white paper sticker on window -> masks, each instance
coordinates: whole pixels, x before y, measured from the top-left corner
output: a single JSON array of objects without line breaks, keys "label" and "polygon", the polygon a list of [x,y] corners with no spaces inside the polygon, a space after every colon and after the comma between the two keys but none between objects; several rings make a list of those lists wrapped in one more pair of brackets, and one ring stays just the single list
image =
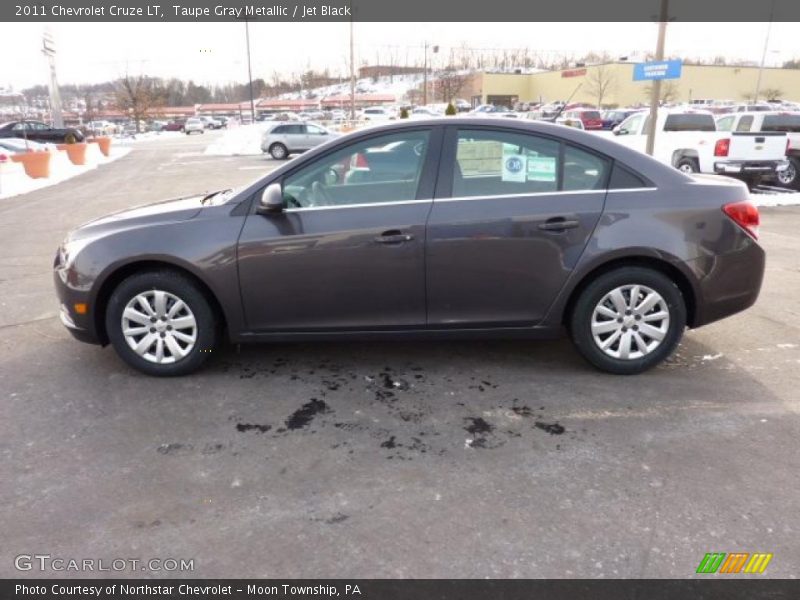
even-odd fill
[{"label": "white paper sticker on window", "polygon": [[556,182],[556,157],[528,157],[527,164],[527,180],[531,181]]},{"label": "white paper sticker on window", "polygon": [[514,145],[504,144],[502,163],[502,181],[513,182],[522,182],[526,181],[526,170],[527,156],[518,153],[518,146]]}]

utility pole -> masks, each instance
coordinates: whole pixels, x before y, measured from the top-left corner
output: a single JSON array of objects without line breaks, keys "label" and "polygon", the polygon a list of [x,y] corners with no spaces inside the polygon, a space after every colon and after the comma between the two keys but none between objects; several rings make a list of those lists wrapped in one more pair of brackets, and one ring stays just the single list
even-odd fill
[{"label": "utility pole", "polygon": [[57,128],[64,128],[62,107],[56,74],[55,59],[56,49],[54,39],[49,29],[45,29],[43,34],[42,45],[42,52],[48,60],[49,74],[48,82],[50,101],[52,125]]},{"label": "utility pole", "polygon": [[[649,120],[646,145],[646,154],[653,156],[656,131],[656,126],[657,114],[661,92],[661,79],[655,79],[652,83],[652,87],[650,103]],[[658,35],[655,60],[657,62],[663,60],[664,55],[665,37],[668,18],[668,0],[661,0]]]},{"label": "utility pole", "polygon": [[355,121],[355,89],[356,85],[354,61],[354,27],[353,18],[351,15],[350,26],[350,59],[349,63],[350,71],[350,117],[351,121]]},{"label": "utility pole", "polygon": [[762,80],[762,75],[765,64],[772,24],[775,5],[775,0],[772,0],[771,5],[767,30],[760,65],[758,72],[757,80],[754,97],[754,103],[758,103],[758,99],[760,92]]},{"label": "utility pole", "polygon": [[426,40],[424,43],[424,51],[423,74],[423,106],[427,105],[428,86],[427,83],[427,55],[428,43]]},{"label": "utility pole", "polygon": [[255,111],[252,76],[251,63],[250,43],[249,36],[249,22],[245,19],[246,33],[247,57],[248,71],[249,91],[251,114],[251,123],[255,123],[256,120],[255,115]]}]

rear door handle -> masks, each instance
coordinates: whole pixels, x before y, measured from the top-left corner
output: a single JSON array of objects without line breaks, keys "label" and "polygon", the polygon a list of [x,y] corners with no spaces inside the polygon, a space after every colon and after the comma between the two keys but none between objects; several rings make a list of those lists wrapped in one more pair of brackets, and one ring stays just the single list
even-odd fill
[{"label": "rear door handle", "polygon": [[376,243],[387,244],[399,244],[414,240],[414,236],[410,234],[405,234],[398,230],[392,230],[381,233],[383,234],[375,237],[374,240]]},{"label": "rear door handle", "polygon": [[554,231],[556,232],[579,227],[580,223],[578,220],[572,219],[567,219],[563,217],[554,217],[538,225],[538,229],[546,231]]}]

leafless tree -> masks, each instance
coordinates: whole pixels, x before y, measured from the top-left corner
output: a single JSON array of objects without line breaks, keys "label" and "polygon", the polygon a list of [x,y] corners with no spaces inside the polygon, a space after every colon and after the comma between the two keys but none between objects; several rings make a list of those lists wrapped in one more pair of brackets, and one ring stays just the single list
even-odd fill
[{"label": "leafless tree", "polygon": [[444,102],[449,102],[458,97],[460,93],[469,79],[469,75],[459,72],[454,69],[450,68],[439,73],[436,87],[438,92],[440,93]]},{"label": "leafless tree", "polygon": [[586,76],[586,92],[596,100],[596,104],[598,108],[602,107],[603,101],[608,95],[615,83],[615,76],[613,71],[607,64],[600,64],[590,68]]},{"label": "leafless tree", "polygon": [[784,94],[782,90],[777,88],[766,88],[761,91],[761,95],[768,101],[779,101]]},{"label": "leafless tree", "polygon": [[144,75],[134,75],[126,74],[117,81],[116,92],[116,100],[117,108],[128,113],[134,120],[137,133],[139,132],[141,121],[147,118],[149,112],[156,107],[163,105],[163,100],[155,79]]},{"label": "leafless tree", "polygon": [[[660,88],[660,93],[659,104],[664,103],[670,103],[679,99],[679,88],[676,82],[668,80],[662,80]],[[649,101],[652,93],[652,85],[649,84],[643,88],[644,98]]]}]

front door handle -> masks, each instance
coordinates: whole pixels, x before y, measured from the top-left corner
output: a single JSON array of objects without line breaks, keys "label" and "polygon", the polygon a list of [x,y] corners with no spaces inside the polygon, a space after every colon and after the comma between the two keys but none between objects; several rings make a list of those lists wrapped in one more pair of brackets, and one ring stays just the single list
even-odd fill
[{"label": "front door handle", "polygon": [[540,230],[557,232],[579,227],[581,223],[577,220],[573,219],[567,219],[563,217],[555,217],[547,220],[543,223],[539,224],[538,227]]},{"label": "front door handle", "polygon": [[399,244],[414,240],[414,236],[410,234],[405,234],[398,230],[392,230],[381,233],[383,234],[375,237],[374,240],[376,243],[387,244]]}]

